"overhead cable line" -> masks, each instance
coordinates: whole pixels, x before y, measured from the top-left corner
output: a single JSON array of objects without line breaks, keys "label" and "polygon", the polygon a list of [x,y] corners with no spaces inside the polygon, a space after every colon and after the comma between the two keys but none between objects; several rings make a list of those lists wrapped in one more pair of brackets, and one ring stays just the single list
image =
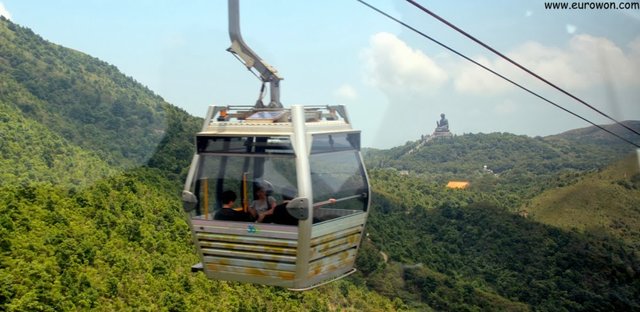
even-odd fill
[{"label": "overhead cable line", "polygon": [[407,28],[424,37],[457,55],[476,65],[509,82],[514,85],[548,103],[582,120],[636,147],[640,149],[640,145],[628,140],[613,132],[565,108],[529,89],[493,70],[483,65],[452,48],[409,25],[396,18],[377,8],[362,0],[356,0],[359,2],[377,12]]},{"label": "overhead cable line", "polygon": [[424,12],[428,14],[465,36],[517,67],[541,81],[579,102],[619,125],[640,136],[640,132],[637,131],[627,126],[620,122],[574,95],[560,87],[537,74],[510,58],[488,45],[463,30],[450,22],[412,0],[405,0]]}]

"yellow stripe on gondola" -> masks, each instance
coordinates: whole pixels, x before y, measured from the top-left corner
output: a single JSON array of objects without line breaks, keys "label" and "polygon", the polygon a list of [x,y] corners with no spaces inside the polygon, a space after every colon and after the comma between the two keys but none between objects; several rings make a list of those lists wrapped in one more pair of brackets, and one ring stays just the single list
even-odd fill
[{"label": "yellow stripe on gondola", "polygon": [[208,179],[204,179],[203,182],[203,199],[204,213],[205,219],[208,219],[208,213],[209,215],[208,208],[208,191],[209,193],[208,184]]},{"label": "yellow stripe on gondola", "polygon": [[248,211],[248,196],[247,177],[248,173],[246,172],[244,173],[243,174],[242,180],[243,186],[242,184],[243,191],[242,189],[243,195],[243,210],[246,214]]}]

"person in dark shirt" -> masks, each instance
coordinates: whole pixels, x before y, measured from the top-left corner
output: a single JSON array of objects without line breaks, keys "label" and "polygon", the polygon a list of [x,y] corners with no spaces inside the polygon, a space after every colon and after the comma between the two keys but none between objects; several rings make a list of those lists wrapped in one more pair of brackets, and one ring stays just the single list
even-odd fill
[{"label": "person in dark shirt", "polygon": [[[282,194],[283,202],[275,206],[271,215],[266,216],[263,220],[264,223],[272,223],[286,225],[298,225],[299,220],[294,217],[287,211],[286,207],[289,202],[295,198],[295,190],[285,189]],[[313,204],[314,211],[318,208],[324,205],[329,204],[333,204],[337,201],[333,198],[331,198],[326,201]],[[314,216],[314,223],[319,222]]]},{"label": "person in dark shirt", "polygon": [[287,225],[298,225],[298,220],[289,214],[286,208],[287,204],[295,197],[285,194],[282,194],[283,202],[275,206],[272,214],[264,217],[263,223],[271,223]]},{"label": "person in dark shirt", "polygon": [[214,220],[235,221],[240,221],[249,222],[253,221],[252,217],[248,213],[244,212],[242,208],[234,208],[234,204],[238,196],[232,190],[226,190],[221,195],[221,200],[223,204],[222,209],[221,209],[215,213]]}]

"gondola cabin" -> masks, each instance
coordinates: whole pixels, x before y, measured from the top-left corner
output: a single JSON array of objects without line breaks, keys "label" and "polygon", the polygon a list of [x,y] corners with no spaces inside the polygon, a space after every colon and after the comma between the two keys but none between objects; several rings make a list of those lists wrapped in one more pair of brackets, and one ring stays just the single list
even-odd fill
[{"label": "gondola cabin", "polygon": [[197,250],[202,260],[202,269],[209,278],[280,286],[292,289],[303,290],[353,273],[358,248],[364,231],[370,200],[370,191],[367,177],[360,153],[360,132],[353,129],[343,106],[303,106],[295,105],[290,108],[220,107],[210,106],[201,132],[196,135],[196,150],[188,175],[182,197]]}]

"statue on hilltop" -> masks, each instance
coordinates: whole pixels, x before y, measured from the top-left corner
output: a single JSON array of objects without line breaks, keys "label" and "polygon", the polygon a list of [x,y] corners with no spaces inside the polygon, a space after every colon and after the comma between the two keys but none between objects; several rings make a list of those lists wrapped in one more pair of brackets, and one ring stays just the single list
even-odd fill
[{"label": "statue on hilltop", "polygon": [[446,114],[442,113],[440,114],[441,118],[438,122],[437,120],[437,126],[435,130],[435,132],[449,132],[449,126],[448,121],[445,117],[445,115]]},{"label": "statue on hilltop", "polygon": [[438,121],[436,121],[437,126],[434,132],[430,135],[422,135],[420,141],[417,145],[406,154],[410,154],[418,150],[420,147],[434,139],[448,139],[453,137],[453,134],[449,130],[449,125],[448,121],[445,117],[444,113],[440,114],[441,119]]}]

